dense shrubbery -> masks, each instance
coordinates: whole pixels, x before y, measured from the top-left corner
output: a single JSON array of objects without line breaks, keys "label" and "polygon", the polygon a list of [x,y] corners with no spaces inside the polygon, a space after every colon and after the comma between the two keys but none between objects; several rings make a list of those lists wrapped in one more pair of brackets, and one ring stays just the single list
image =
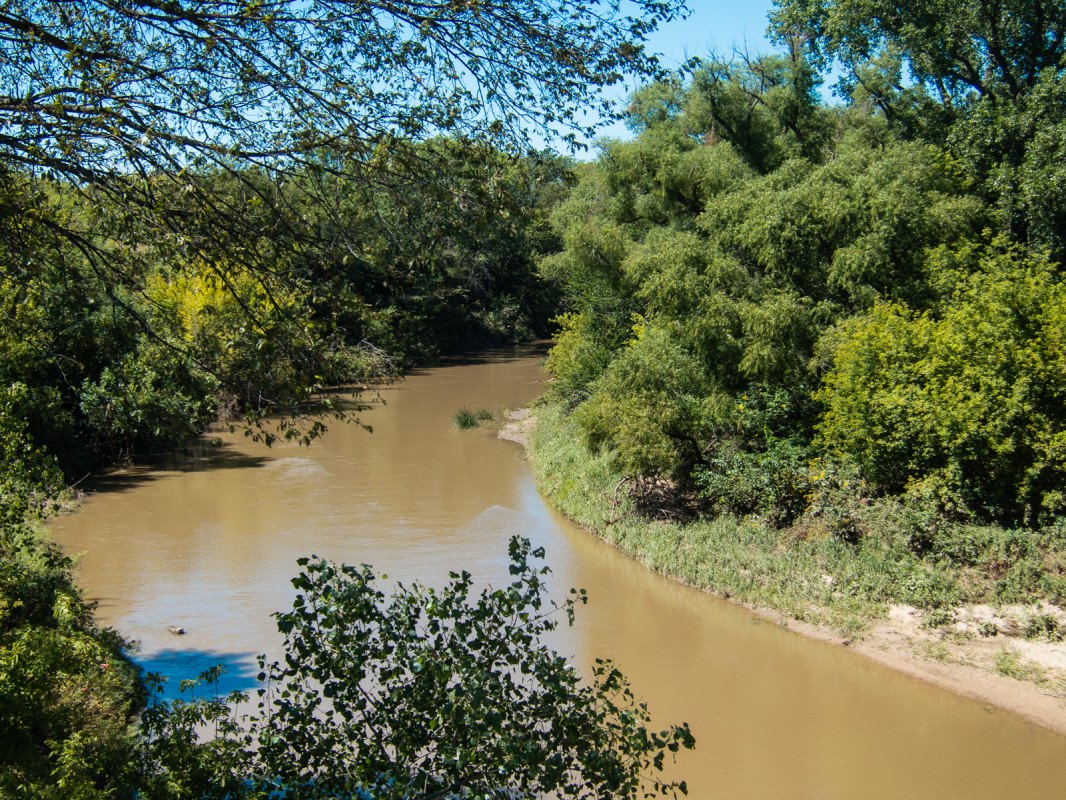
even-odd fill
[{"label": "dense shrubbery", "polygon": [[966,249],[948,254],[955,276],[949,300],[939,309],[919,314],[899,304],[879,303],[866,313],[851,319],[838,330],[833,363],[819,396],[826,407],[818,427],[822,442],[832,452],[854,460],[868,479],[884,491],[900,491],[937,498],[946,511],[965,516],[970,512],[1006,522],[1046,523],[1066,511],[1066,304],[1066,290],[1045,258],[994,247]]},{"label": "dense shrubbery", "polygon": [[[95,628],[90,610],[71,581],[71,561],[49,542],[39,523],[15,521],[18,512],[8,502],[20,493],[10,479],[5,482],[0,529],[0,710],[0,796],[35,798],[91,798],[120,796],[129,784],[133,750],[132,718],[144,699],[137,669],[124,656],[118,635]],[[25,487],[21,494],[39,496],[43,486]]]},{"label": "dense shrubbery", "polygon": [[[3,409],[33,445],[58,458],[66,475],[79,477],[92,466],[175,446],[218,417],[256,422],[272,412],[293,411],[287,433],[304,438],[319,431],[301,418],[310,410],[326,411],[320,389],[385,376],[396,366],[458,350],[525,339],[544,331],[553,296],[533,267],[533,252],[552,244],[539,206],[565,185],[565,163],[548,159],[516,159],[480,145],[440,140],[407,149],[424,174],[399,177],[410,161],[396,161],[393,184],[375,186],[309,171],[301,178],[315,188],[258,186],[259,193],[282,193],[268,205],[254,191],[256,173],[190,175],[230,209],[241,209],[241,228],[225,234],[202,218],[212,210],[188,206],[181,192],[166,184],[154,187],[161,203],[182,210],[184,228],[172,238],[144,239],[138,222],[104,198],[88,199],[60,183],[31,184],[14,175],[1,174],[0,304],[6,309],[0,327],[0,383],[13,392]],[[315,205],[310,199],[325,193],[336,202]]]},{"label": "dense shrubbery", "polygon": [[[788,1],[775,14],[787,55],[703,63],[691,77],[639,91],[630,107],[634,141],[607,143],[554,217],[564,248],[542,262],[542,270],[562,283],[568,308],[549,362],[554,391],[589,444],[637,489],[652,478],[707,514],[751,515],[778,527],[822,525],[850,544],[913,525],[913,532],[887,538],[916,555],[972,567],[944,543],[984,523],[1047,531],[1066,513],[1066,416],[1061,225],[1054,186],[1061,148],[1062,42],[1021,34],[995,38],[1005,31],[1048,31],[1051,17],[1028,6],[961,15],[948,23],[954,46],[938,38],[934,14],[900,26],[892,13],[867,25],[857,3]],[[841,56],[845,105],[826,106],[816,94],[817,70]],[[986,64],[979,78],[966,65]]]}]

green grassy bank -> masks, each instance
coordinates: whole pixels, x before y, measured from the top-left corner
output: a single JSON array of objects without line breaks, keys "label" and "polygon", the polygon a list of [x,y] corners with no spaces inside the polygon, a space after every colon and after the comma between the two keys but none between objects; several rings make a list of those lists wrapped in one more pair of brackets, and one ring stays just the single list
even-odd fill
[{"label": "green grassy bank", "polygon": [[[901,603],[924,609],[927,626],[953,623],[957,607],[967,604],[1034,604],[1034,620],[1039,620],[1035,604],[1042,599],[1061,604],[1066,595],[1066,533],[1060,528],[1037,532],[988,526],[933,524],[897,502],[883,501],[848,502],[843,494],[839,505],[816,504],[792,526],[781,530],[757,519],[726,515],[683,522],[649,519],[637,512],[621,475],[611,467],[608,452],[593,453],[560,405],[547,400],[536,407],[537,422],[529,441],[529,456],[540,491],[559,511],[660,573],[738,601],[778,611],[794,619],[832,627],[845,636],[860,636],[874,620],[884,617],[890,604]],[[1051,638],[1062,634],[1055,625],[1034,625],[1033,630]]]}]

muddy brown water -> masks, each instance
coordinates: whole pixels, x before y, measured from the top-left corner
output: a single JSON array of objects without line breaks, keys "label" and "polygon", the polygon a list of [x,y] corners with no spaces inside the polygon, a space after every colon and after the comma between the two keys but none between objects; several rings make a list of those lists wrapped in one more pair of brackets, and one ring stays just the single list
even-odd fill
[{"label": "muddy brown water", "polygon": [[[375,432],[338,425],[310,449],[286,444],[268,449],[235,434],[222,435],[222,444],[164,467],[123,473],[98,484],[79,512],[55,521],[55,536],[70,552],[83,552],[78,575],[88,595],[99,601],[99,619],[141,643],[137,657],[146,668],[183,679],[219,662],[228,668],[223,688],[253,688],[257,652],[276,652],[280,641],[269,612],[290,606],[296,558],[313,553],[352,563],[371,563],[394,579],[441,583],[449,570],[466,569],[485,582],[506,582],[506,541],[516,532],[545,547],[557,588],[585,587],[591,597],[575,628],[560,635],[558,646],[586,667],[596,657],[614,658],[660,723],[688,720],[697,738],[696,751],[682,754],[677,768],[695,798],[797,798],[814,800],[1066,798],[1066,740],[1013,716],[895,673],[839,648],[801,637],[721,601],[661,578],[554,514],[538,495],[519,447],[484,429],[458,431],[451,418],[460,407],[514,408],[544,390],[537,353],[518,349],[418,372],[382,392],[386,402],[361,415]],[[168,633],[170,625],[186,628],[184,637]]]}]

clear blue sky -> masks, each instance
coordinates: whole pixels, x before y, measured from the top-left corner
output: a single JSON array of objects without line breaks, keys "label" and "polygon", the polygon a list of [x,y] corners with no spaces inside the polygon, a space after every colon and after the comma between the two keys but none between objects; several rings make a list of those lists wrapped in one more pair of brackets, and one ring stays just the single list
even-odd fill
[{"label": "clear blue sky", "polygon": [[[687,19],[672,22],[659,30],[649,40],[649,49],[662,55],[664,66],[676,67],[692,56],[706,56],[712,53],[727,57],[736,49],[759,53],[773,49],[766,37],[769,13],[774,4],[769,0],[736,0],[730,3],[713,0],[689,0],[688,5],[692,12]],[[619,123],[604,129],[601,135],[610,137],[627,138],[628,134],[623,125]],[[635,83],[617,91],[617,97],[621,100],[637,87]]]},{"label": "clear blue sky", "polygon": [[664,54],[667,65],[676,66],[691,56],[703,56],[713,52],[728,56],[735,47],[742,48],[746,46],[753,52],[769,50],[771,46],[765,36],[768,23],[768,15],[773,5],[769,0],[756,0],[749,2],[718,2],[714,0],[689,0],[688,4],[692,12],[687,19],[673,22],[665,26],[650,39],[650,49]]}]

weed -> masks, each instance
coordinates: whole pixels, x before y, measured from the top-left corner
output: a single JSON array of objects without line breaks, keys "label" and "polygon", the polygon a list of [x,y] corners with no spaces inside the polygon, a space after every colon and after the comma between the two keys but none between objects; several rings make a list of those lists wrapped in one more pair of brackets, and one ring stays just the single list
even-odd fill
[{"label": "weed", "polygon": [[1028,681],[1039,684],[1045,683],[1047,679],[1046,670],[1039,666],[1031,663],[1022,661],[1016,652],[1007,648],[1003,648],[995,655],[995,667],[997,672],[1002,675],[1023,681]]},{"label": "weed", "polygon": [[1050,642],[1061,642],[1063,638],[1056,619],[1051,614],[1036,614],[1028,618],[1024,630],[1025,639],[1045,639]]},{"label": "weed", "polygon": [[943,663],[947,663],[952,661],[951,653],[948,647],[942,642],[927,642],[923,647],[922,652],[927,659]]},{"label": "weed", "polygon": [[926,614],[922,622],[922,627],[928,629],[934,629],[946,626],[952,624],[955,620],[955,613],[952,609],[934,608]]},{"label": "weed", "polygon": [[453,419],[455,426],[460,429],[468,429],[476,427],[482,422],[494,419],[494,413],[489,409],[484,408],[473,410],[464,407],[454,414]]}]

